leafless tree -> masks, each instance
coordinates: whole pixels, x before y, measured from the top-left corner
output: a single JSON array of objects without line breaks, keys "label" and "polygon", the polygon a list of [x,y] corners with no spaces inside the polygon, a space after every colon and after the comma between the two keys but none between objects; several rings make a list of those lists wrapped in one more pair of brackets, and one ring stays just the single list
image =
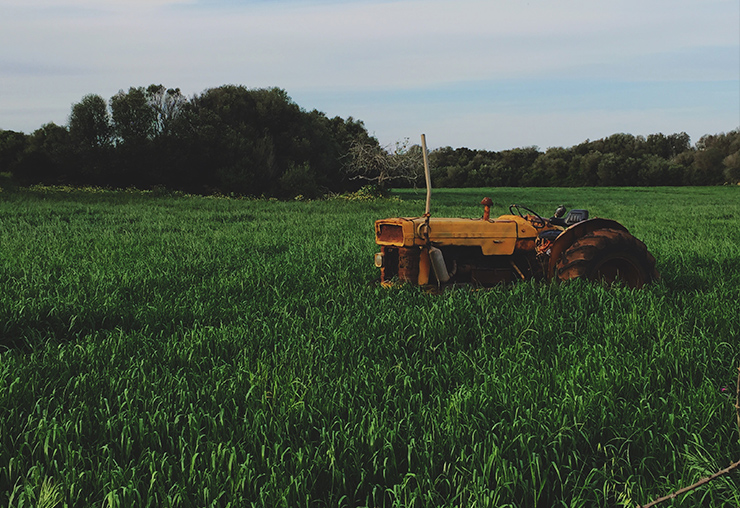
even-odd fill
[{"label": "leafless tree", "polygon": [[407,138],[404,142],[397,142],[394,147],[387,146],[385,147],[365,141],[355,141],[350,148],[346,169],[351,179],[360,179],[376,185],[381,189],[386,189],[390,183],[399,181],[408,184],[415,185],[424,175],[422,147],[415,145],[410,146]]}]

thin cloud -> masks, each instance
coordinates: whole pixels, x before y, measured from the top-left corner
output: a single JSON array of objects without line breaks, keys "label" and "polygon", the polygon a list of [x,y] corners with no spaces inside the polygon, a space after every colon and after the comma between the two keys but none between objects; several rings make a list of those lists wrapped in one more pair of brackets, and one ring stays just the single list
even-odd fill
[{"label": "thin cloud", "polygon": [[[564,108],[591,107],[595,124],[610,125],[598,103],[606,100],[610,109],[634,99],[642,108],[665,108],[665,100],[648,91],[661,87],[676,106],[674,131],[690,130],[698,119],[678,107],[686,99],[711,111],[720,100],[712,83],[740,83],[740,7],[735,0],[666,0],[610,2],[587,0],[541,0],[494,2],[489,0],[309,1],[219,1],[139,0],[104,2],[89,0],[23,2],[15,0],[2,2],[0,24],[0,128],[32,129],[50,120],[65,121],[71,103],[92,92],[108,97],[123,88],[160,82],[192,94],[230,82],[251,87],[278,86],[287,90],[301,106],[335,115],[360,117],[378,137],[396,139],[401,128],[414,134],[420,118],[449,117],[457,109],[462,117],[471,119],[470,110],[485,114],[535,103],[543,115],[562,113],[564,119],[557,131],[565,136],[576,128],[567,125]],[[11,107],[31,110],[39,98],[25,93],[31,79],[42,80],[50,99],[60,104],[56,118],[29,117],[20,128],[19,116],[5,114]],[[737,127],[740,96],[725,103],[725,114],[712,118],[719,131]],[[564,101],[555,88],[566,82],[579,83],[580,100]],[[676,83],[708,82],[705,92],[694,88],[690,98]],[[499,137],[482,133],[467,144],[477,146]],[[403,109],[393,100],[403,94],[414,96]],[[635,117],[634,131],[645,132],[645,117]],[[629,86],[621,93],[620,84],[635,84],[652,81],[657,87]],[[545,140],[529,139],[522,133],[523,144],[546,145]],[[503,128],[487,123],[472,131]]]}]

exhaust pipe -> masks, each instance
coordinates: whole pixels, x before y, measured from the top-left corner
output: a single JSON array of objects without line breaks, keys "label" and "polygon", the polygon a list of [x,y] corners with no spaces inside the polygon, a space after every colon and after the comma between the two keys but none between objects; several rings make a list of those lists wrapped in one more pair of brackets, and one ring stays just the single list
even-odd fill
[{"label": "exhaust pipe", "polygon": [[427,148],[426,143],[425,134],[421,134],[422,149],[425,174],[426,186],[426,195],[425,218],[430,216],[431,188],[431,182],[430,171],[428,161]]},{"label": "exhaust pipe", "polygon": [[453,267],[452,271],[448,271],[442,251],[436,247],[430,246],[429,249],[429,256],[434,273],[438,283],[443,284],[448,282],[455,275],[457,268],[456,264],[453,260]]}]

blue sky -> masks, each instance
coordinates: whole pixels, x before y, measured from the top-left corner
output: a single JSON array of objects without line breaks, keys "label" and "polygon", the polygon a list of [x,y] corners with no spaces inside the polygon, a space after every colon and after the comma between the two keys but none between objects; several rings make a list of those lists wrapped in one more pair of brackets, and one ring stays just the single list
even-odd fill
[{"label": "blue sky", "polygon": [[72,104],[90,92],[109,98],[121,89],[154,83],[179,88],[188,96],[225,84],[283,88],[303,109],[319,109],[328,115],[359,118],[384,145],[408,138],[415,143],[423,131],[431,147],[446,146],[499,150],[525,146],[570,146],[618,132],[637,134],[687,132],[695,143],[701,136],[740,128],[740,2],[736,0],[503,0],[204,1],[186,0],[0,0],[0,128],[31,132],[47,122],[66,124]]}]

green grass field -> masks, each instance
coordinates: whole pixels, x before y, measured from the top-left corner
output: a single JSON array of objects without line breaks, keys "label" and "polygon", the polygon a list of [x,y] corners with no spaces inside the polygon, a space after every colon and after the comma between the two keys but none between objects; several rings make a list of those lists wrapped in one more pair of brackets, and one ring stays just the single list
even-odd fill
[{"label": "green grass field", "polygon": [[[156,195],[151,193],[38,189],[0,193],[0,506],[202,507],[207,506],[377,506],[550,507],[635,506],[687,485],[740,459],[734,401],[740,353],[740,187],[707,188],[439,190],[433,194],[433,215],[480,217],[482,196],[492,196],[496,215],[516,201],[549,216],[559,203],[623,222],[655,254],[662,281],[640,291],[578,283],[562,284],[527,283],[481,291],[460,288],[433,296],[411,286],[384,289],[370,282],[379,276],[372,264],[374,219],[423,213],[424,191],[400,191],[386,200],[290,202]],[[671,503],[672,507],[740,505],[740,479],[735,471]]]}]

